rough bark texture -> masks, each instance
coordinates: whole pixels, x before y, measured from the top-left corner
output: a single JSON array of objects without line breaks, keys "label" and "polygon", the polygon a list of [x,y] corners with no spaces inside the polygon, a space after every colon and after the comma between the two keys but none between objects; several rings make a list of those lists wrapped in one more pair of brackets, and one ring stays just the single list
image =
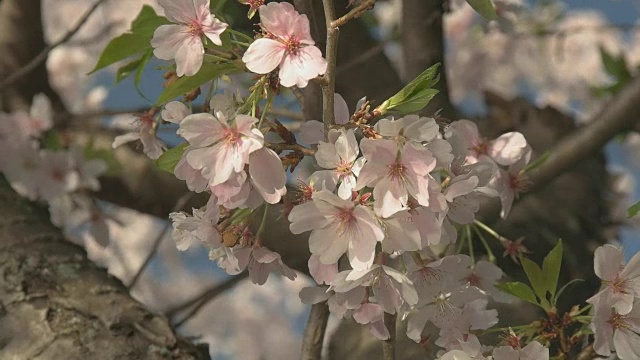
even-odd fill
[{"label": "rough bark texture", "polygon": [[208,359],[208,347],[204,345],[193,345],[175,334],[165,318],[151,313],[127,294],[127,289],[117,280],[88,260],[84,251],[78,246],[65,241],[60,231],[48,222],[46,211],[22,199],[3,182],[0,185],[0,290],[0,359],[14,360],[33,359],[52,359],[83,360],[88,358],[99,359]]}]

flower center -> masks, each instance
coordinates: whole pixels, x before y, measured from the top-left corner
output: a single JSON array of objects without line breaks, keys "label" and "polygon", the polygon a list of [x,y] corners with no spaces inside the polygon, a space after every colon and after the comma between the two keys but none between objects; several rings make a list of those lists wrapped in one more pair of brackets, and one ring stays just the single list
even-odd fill
[{"label": "flower center", "polygon": [[483,140],[480,140],[469,149],[475,153],[475,157],[479,157],[481,155],[486,155],[488,152],[489,147],[489,143]]},{"label": "flower center", "polygon": [[614,292],[619,293],[626,294],[628,293],[627,288],[628,290],[626,279],[623,279],[618,276],[616,276],[615,280],[610,283],[610,286]]},{"label": "flower center", "polygon": [[301,203],[307,202],[312,200],[312,197],[314,190],[313,186],[305,184],[304,182],[300,181],[297,188],[298,190],[298,195],[297,200]]},{"label": "flower center", "polygon": [[389,175],[395,180],[399,180],[403,179],[404,171],[405,169],[403,164],[397,161],[393,164],[389,165]]},{"label": "flower center", "polygon": [[202,24],[197,20],[193,19],[189,25],[188,23],[188,33],[192,35],[193,36],[201,36],[204,34],[204,30]]},{"label": "flower center", "polygon": [[480,282],[481,278],[476,274],[475,273],[471,273],[467,278],[467,280],[471,286],[477,286]]},{"label": "flower center", "polygon": [[282,39],[281,41],[282,43],[285,47],[285,51],[290,54],[295,55],[297,54],[299,50],[302,46],[299,40],[293,35],[286,39]]},{"label": "flower center", "polygon": [[616,329],[625,328],[629,328],[629,324],[627,321],[626,317],[622,315],[615,313],[617,314],[613,314],[611,318],[607,321],[612,326],[614,330]]},{"label": "flower center", "polygon": [[337,229],[340,234],[344,234],[345,232],[349,230],[356,220],[355,216],[353,213],[353,208],[348,209],[342,209],[335,215],[335,219],[338,223]]},{"label": "flower center", "polygon": [[236,144],[241,138],[241,134],[232,128],[229,128],[225,130],[225,132],[224,141],[229,144]]},{"label": "flower center", "polygon": [[248,3],[252,9],[256,9],[265,4],[265,0],[249,0]]},{"label": "flower center", "polygon": [[509,174],[509,187],[517,193],[521,193],[526,191],[528,187],[529,183],[529,182],[526,176],[522,174]]},{"label": "flower center", "polygon": [[341,176],[347,176],[351,174],[351,169],[352,165],[347,161],[345,160],[341,160],[339,164],[337,165],[336,170]]}]

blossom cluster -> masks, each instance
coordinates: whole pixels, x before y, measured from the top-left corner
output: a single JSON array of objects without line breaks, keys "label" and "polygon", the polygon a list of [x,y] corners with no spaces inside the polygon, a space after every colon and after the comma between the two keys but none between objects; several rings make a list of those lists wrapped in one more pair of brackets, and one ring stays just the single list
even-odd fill
[{"label": "blossom cluster", "polygon": [[99,190],[100,186],[98,179],[107,169],[106,163],[99,159],[86,159],[83,148],[76,146],[65,149],[55,146],[47,148],[42,146],[47,140],[45,135],[53,127],[53,115],[49,99],[44,94],[39,94],[34,97],[30,112],[0,113],[0,120],[4,125],[0,130],[0,151],[3,155],[0,159],[0,171],[14,190],[21,195],[33,201],[43,201],[49,204],[52,222],[66,231],[83,230],[92,238],[104,247],[109,243],[109,234],[107,226],[107,217],[93,199],[89,196],[89,192]]},{"label": "blossom cluster", "polygon": [[594,349],[599,355],[610,356],[614,350],[618,358],[624,360],[640,358],[640,254],[637,254],[625,265],[623,250],[613,245],[604,245],[595,250],[594,268],[596,275],[602,280],[603,286],[600,292],[586,301],[593,305],[593,318],[591,326],[595,336]]}]

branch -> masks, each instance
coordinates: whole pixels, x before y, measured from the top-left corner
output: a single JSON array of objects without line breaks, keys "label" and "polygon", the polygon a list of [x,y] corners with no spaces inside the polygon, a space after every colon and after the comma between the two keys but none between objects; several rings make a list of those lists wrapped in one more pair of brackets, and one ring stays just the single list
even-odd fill
[{"label": "branch", "polygon": [[321,360],[321,353],[324,337],[329,315],[329,309],[326,302],[323,302],[312,305],[307,323],[304,332],[301,356],[301,360]]},{"label": "branch", "polygon": [[396,320],[397,316],[394,314],[389,314],[385,312],[384,315],[384,322],[389,332],[389,339],[383,341],[382,345],[383,349],[383,360],[396,360],[395,352],[396,330]]},{"label": "branch", "polygon": [[46,47],[35,57],[20,69],[9,76],[5,80],[0,83],[0,90],[6,88],[24,76],[28,75],[31,71],[35,70],[38,66],[46,60],[47,56],[53,49],[69,40],[74,35],[75,35],[86,22],[97,8],[107,0],[98,0],[83,16],[73,28],[64,36],[61,39]]},{"label": "branch", "polygon": [[190,308],[189,312],[180,320],[174,323],[174,327],[179,327],[185,323],[199,312],[202,308],[205,305],[219,295],[232,288],[238,283],[243,280],[248,276],[248,272],[245,271],[237,275],[230,277],[224,281],[211,287],[200,294],[182,304],[181,304],[166,311],[166,316],[171,319],[177,314]]},{"label": "branch", "polygon": [[[560,140],[550,152],[546,161],[539,167],[528,174],[529,183],[527,195],[536,191],[582,161],[590,157],[615,136],[625,130],[631,129],[639,121],[638,114],[640,114],[640,77],[636,77],[605,105],[600,112],[586,122],[587,124]],[[498,199],[493,199],[482,207],[482,218],[489,222],[496,221],[500,206]]]},{"label": "branch", "polygon": [[331,22],[331,27],[340,27],[346,24],[347,22],[360,16],[366,11],[372,8],[376,2],[376,0],[363,0],[360,4],[355,7],[345,15]]},{"label": "branch", "polygon": [[[165,234],[170,227],[172,223],[167,219],[162,229],[157,235],[150,251],[142,264],[127,287],[130,291],[134,287],[142,274],[149,264],[151,260],[156,253]],[[177,212],[184,208],[186,204],[195,194],[195,193],[189,191],[180,197],[173,208],[173,212]]]},{"label": "branch", "polygon": [[335,80],[335,73],[337,58],[339,28],[333,24],[336,17],[335,6],[332,0],[323,0],[325,19],[327,29],[326,56],[328,65],[324,76],[325,82],[321,84],[323,96],[323,120],[325,128],[325,137],[327,136],[332,125],[335,123],[334,110]]}]

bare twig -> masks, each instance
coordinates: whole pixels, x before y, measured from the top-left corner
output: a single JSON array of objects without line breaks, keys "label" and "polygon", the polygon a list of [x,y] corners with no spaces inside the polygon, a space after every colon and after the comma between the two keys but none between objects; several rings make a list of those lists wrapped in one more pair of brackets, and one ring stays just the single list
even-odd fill
[{"label": "bare twig", "polygon": [[[162,230],[158,234],[155,239],[151,250],[127,287],[130,291],[136,284],[142,274],[149,264],[151,260],[156,253],[165,234],[170,227],[172,223],[167,220]],[[177,201],[173,211],[178,211],[184,207],[194,194],[193,192],[188,192],[181,196]]]},{"label": "bare twig", "polygon": [[329,315],[329,309],[326,302],[323,302],[312,305],[303,337],[303,342],[301,356],[301,360],[321,360],[321,351]]},{"label": "bare twig", "polygon": [[40,64],[46,60],[47,56],[53,49],[66,42],[77,33],[99,6],[107,0],[98,0],[83,16],[69,32],[59,40],[45,47],[38,55],[17,71],[15,72],[0,83],[0,89],[6,88],[21,78],[37,68]]},{"label": "bare twig", "polygon": [[336,17],[335,6],[333,0],[323,0],[323,4],[327,29],[326,57],[328,63],[326,72],[324,75],[325,82],[322,86],[323,100],[323,120],[325,128],[325,136],[327,136],[331,127],[335,122],[334,106],[335,84],[335,72],[337,60],[337,55],[339,28],[332,23]]},{"label": "bare twig", "polygon": [[[353,8],[345,15],[331,22],[331,27],[339,27],[344,26],[347,22],[360,16],[366,11],[373,7],[377,0],[363,0],[362,2]],[[325,11],[326,14],[326,8]]]},{"label": "bare twig", "polygon": [[396,330],[396,321],[397,315],[393,314],[384,313],[384,323],[388,330],[389,334],[389,338],[383,341],[382,345],[383,349],[383,360],[395,360],[395,352]]},{"label": "bare twig", "polygon": [[220,283],[214,285],[200,294],[182,304],[179,305],[166,311],[165,315],[170,319],[182,312],[190,309],[184,317],[173,324],[176,328],[184,324],[201,310],[203,306],[219,295],[230,289],[248,276],[248,272],[245,272],[232,276]]}]

